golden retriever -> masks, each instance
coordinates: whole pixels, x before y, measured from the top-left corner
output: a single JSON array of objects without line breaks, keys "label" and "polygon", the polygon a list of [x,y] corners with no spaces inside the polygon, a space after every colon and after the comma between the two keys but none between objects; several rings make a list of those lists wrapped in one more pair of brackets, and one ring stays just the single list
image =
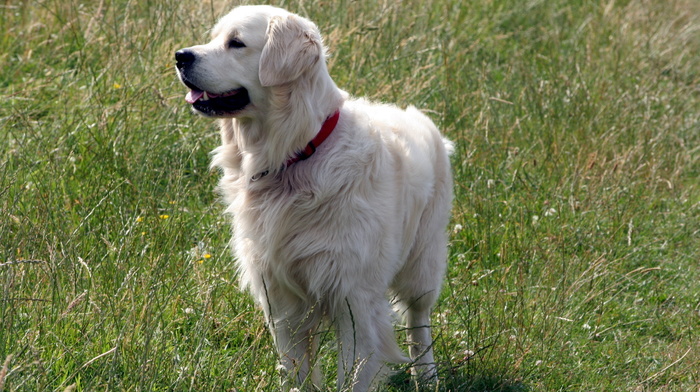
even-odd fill
[{"label": "golden retriever", "polygon": [[[199,115],[219,118],[222,145],[213,152],[212,166],[223,170],[219,189],[233,219],[233,241],[242,288],[248,288],[263,311],[280,358],[284,388],[320,388],[321,380],[315,357],[321,326],[332,326],[338,343],[338,390],[366,391],[374,388],[389,363],[411,362],[414,374],[428,379],[436,376],[432,347],[430,310],[439,295],[446,267],[447,229],[452,198],[452,183],[449,159],[452,145],[428,118],[412,106],[405,110],[352,97],[337,87],[327,71],[326,54],[318,28],[309,20],[272,6],[240,6],[214,25],[211,42],[176,51],[177,75],[190,90],[185,99]],[[410,360],[402,353],[394,336],[392,305],[405,319]]]}]

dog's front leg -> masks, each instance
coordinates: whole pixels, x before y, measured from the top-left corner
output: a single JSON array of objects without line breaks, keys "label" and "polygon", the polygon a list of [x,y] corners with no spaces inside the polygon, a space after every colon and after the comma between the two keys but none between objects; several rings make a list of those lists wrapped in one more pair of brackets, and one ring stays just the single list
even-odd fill
[{"label": "dog's front leg", "polygon": [[373,352],[370,347],[376,344],[376,340],[369,336],[365,327],[357,324],[350,317],[348,316],[339,322],[337,327],[338,341],[338,365],[337,370],[338,390],[350,390],[354,392],[367,392],[373,387],[373,382],[379,371],[381,364],[378,358],[379,353]]},{"label": "dog's front leg", "polygon": [[293,387],[302,387],[306,391],[313,391],[321,388],[321,381],[320,372],[314,362],[314,358],[317,350],[318,338],[314,328],[308,328],[301,330],[299,326],[286,320],[276,322],[271,328],[280,359],[280,364],[279,368],[282,376],[282,382],[283,390],[286,391]]},{"label": "dog's front leg", "polygon": [[386,376],[387,370],[384,362],[406,362],[407,360],[398,348],[395,341],[393,328],[390,317],[390,306],[381,293],[372,296],[355,298],[348,297],[345,302],[344,309],[335,316],[334,321],[336,328],[339,355],[338,360],[338,389],[356,392],[363,392],[374,390],[379,382]]}]

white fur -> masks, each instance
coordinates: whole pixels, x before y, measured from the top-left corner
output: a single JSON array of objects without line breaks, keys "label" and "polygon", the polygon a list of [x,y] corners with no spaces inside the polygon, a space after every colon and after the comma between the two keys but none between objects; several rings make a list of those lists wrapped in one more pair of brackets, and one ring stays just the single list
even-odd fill
[{"label": "white fur", "polygon": [[[376,384],[384,363],[409,361],[395,342],[390,298],[394,299],[407,324],[407,337],[415,374],[432,377],[436,374],[433,356],[429,312],[439,294],[446,266],[446,231],[452,199],[452,183],[448,156],[452,143],[442,138],[434,124],[414,107],[406,109],[351,98],[334,84],[326,69],[325,54],[318,29],[311,21],[269,6],[246,6],[236,8],[215,26],[211,43],[190,48],[200,56],[191,73],[198,86],[215,93],[245,86],[252,102],[243,110],[220,120],[222,145],[214,151],[212,166],[223,169],[220,191],[233,218],[234,244],[242,287],[248,288],[262,309],[271,330],[287,382],[285,388],[322,384],[314,361],[319,329],[325,320],[334,328],[338,341],[338,387],[366,392]],[[341,117],[334,131],[310,158],[285,168],[285,162],[311,140],[321,127],[325,118],[339,108]],[[224,44],[233,34],[246,44],[246,48],[228,49]]]}]

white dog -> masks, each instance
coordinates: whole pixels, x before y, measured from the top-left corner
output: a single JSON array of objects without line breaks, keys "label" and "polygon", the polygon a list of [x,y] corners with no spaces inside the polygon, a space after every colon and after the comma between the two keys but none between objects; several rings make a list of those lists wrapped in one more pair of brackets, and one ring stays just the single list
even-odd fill
[{"label": "white dog", "polygon": [[446,265],[446,231],[452,199],[452,183],[448,156],[452,147],[428,118],[412,107],[405,109],[351,98],[334,84],[327,70],[321,36],[315,24],[304,18],[270,6],[240,6],[222,18],[212,30],[212,42],[180,50],[175,54],[179,79],[191,90],[185,98],[199,115],[220,118],[222,145],[215,150],[212,165],[224,171],[219,188],[233,217],[234,245],[242,286],[250,290],[265,314],[285,375],[285,386],[319,387],[321,382],[315,359],[320,326],[331,325],[338,339],[338,389],[369,390],[375,385],[386,363],[409,362],[395,341],[390,298],[405,320],[409,350],[415,375],[435,377],[429,313],[440,291]]}]

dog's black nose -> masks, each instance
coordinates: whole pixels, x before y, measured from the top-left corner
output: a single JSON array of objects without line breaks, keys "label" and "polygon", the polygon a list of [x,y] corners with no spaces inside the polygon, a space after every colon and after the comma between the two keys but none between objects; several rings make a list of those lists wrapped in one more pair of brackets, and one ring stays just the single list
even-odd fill
[{"label": "dog's black nose", "polygon": [[175,58],[177,63],[177,67],[182,68],[192,64],[196,58],[194,52],[188,49],[184,49],[182,50],[178,50],[175,54]]}]

